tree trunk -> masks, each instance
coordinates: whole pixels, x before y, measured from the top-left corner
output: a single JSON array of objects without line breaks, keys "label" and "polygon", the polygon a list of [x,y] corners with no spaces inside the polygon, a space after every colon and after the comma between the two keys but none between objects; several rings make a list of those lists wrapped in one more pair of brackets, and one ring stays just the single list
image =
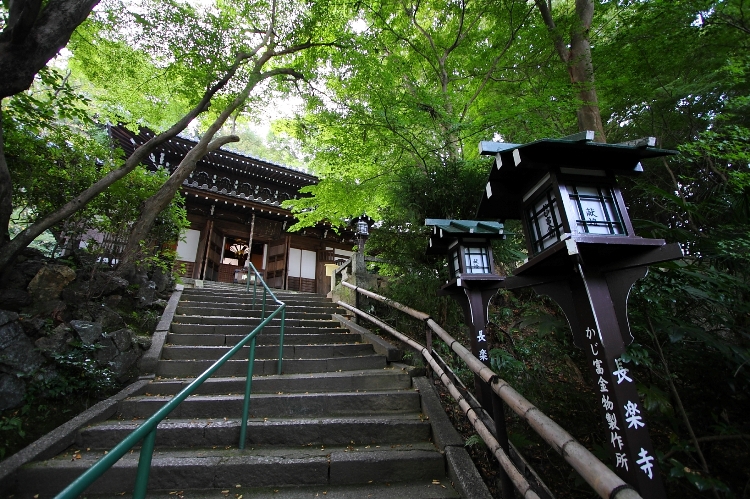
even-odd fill
[{"label": "tree trunk", "polygon": [[131,229],[131,233],[126,244],[118,270],[123,275],[130,276],[141,253],[141,243],[146,240],[156,218],[161,211],[166,208],[181,186],[183,182],[195,168],[198,161],[204,157],[206,153],[218,148],[225,143],[240,141],[237,136],[228,136],[213,140],[214,136],[237,109],[243,106],[252,91],[259,82],[278,75],[287,75],[297,79],[302,79],[303,75],[297,71],[289,68],[276,68],[262,73],[263,66],[272,58],[278,55],[284,55],[300,51],[310,47],[312,43],[308,42],[279,52],[275,52],[272,43],[264,54],[259,57],[249,75],[249,79],[242,91],[235,98],[220,114],[210,126],[197,145],[189,151],[162,187],[152,196],[143,203],[140,216]]},{"label": "tree trunk", "polygon": [[0,99],[10,96],[29,88],[37,72],[47,64],[67,44],[72,33],[86,18],[94,7],[98,4],[99,0],[51,0],[36,17],[40,5],[32,0],[13,0],[12,7],[23,5],[19,8],[11,8],[11,15],[6,26],[0,36]]},{"label": "tree trunk", "polygon": [[536,4],[540,13],[552,36],[554,45],[560,59],[567,65],[571,83],[577,91],[580,104],[577,113],[578,131],[591,130],[595,131],[595,142],[606,142],[606,136],[601,119],[596,89],[594,81],[594,74],[589,36],[594,10],[594,0],[576,0],[576,11],[577,23],[571,28],[569,49],[566,44],[554,21],[551,10],[551,1],[536,0]]},{"label": "tree trunk", "polygon": [[244,104],[250,93],[258,82],[265,78],[261,75],[256,66],[256,70],[251,74],[248,82],[240,94],[222,112],[210,126],[197,145],[192,148],[181,161],[169,178],[159,189],[155,194],[142,203],[139,219],[134,224],[123,252],[121,261],[118,269],[121,274],[128,275],[132,272],[135,263],[141,254],[141,245],[146,239],[158,214],[167,207],[176,194],[183,182],[194,170],[197,163],[210,151],[218,148],[225,143],[240,141],[238,136],[227,136],[212,141],[215,135],[234,111]]},{"label": "tree trunk", "polygon": [[594,73],[589,36],[590,28],[593,17],[594,5],[592,0],[576,0],[576,11],[581,26],[574,27],[571,33],[571,44],[568,63],[569,67],[569,72],[573,86],[578,89],[578,97],[581,102],[577,111],[578,131],[591,130],[595,131],[595,142],[606,142],[606,137],[601,119],[596,89],[594,81]]},{"label": "tree trunk", "polygon": [[149,233],[158,214],[166,208],[174,197],[185,179],[192,173],[197,163],[210,151],[217,148],[226,143],[240,141],[239,137],[233,135],[231,136],[221,137],[207,146],[201,142],[188,152],[167,181],[162,185],[158,191],[142,203],[138,220],[133,225],[124,250],[120,265],[120,272],[126,274],[131,270],[132,266],[140,255],[142,243],[146,241]]}]

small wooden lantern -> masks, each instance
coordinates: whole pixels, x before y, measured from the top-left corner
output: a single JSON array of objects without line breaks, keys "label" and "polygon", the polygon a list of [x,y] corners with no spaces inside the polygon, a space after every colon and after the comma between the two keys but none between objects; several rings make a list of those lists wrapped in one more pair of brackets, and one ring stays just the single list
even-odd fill
[{"label": "small wooden lantern", "polygon": [[[424,224],[432,227],[427,254],[447,254],[452,278],[440,289],[439,294],[452,296],[462,308],[464,313],[464,321],[470,331],[472,353],[489,366],[489,350],[486,330],[488,303],[500,287],[504,277],[495,274],[491,243],[492,239],[505,239],[504,229],[502,223],[465,220],[426,219]],[[485,386],[476,379],[478,397],[487,411],[491,413],[490,399]]]},{"label": "small wooden lantern", "polygon": [[426,219],[425,224],[434,227],[429,242],[428,254],[447,254],[450,267],[450,274],[457,279],[495,275],[491,243],[492,239],[504,239],[503,225],[497,222],[485,222],[465,220]]}]

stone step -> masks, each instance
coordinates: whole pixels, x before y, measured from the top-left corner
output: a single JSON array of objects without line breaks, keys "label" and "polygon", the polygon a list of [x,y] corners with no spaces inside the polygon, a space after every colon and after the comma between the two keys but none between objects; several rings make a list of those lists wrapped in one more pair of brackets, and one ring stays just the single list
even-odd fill
[{"label": "stone step", "polygon": [[[314,485],[310,486],[249,488],[245,487],[238,487],[223,489],[189,489],[154,491],[150,491],[146,494],[145,499],[178,499],[182,498],[197,499],[235,499],[239,497],[257,499],[349,499],[356,498],[379,499],[450,499],[462,497],[452,488],[450,480],[444,478],[424,481],[414,480],[409,482],[389,483],[370,483],[363,485]],[[108,495],[87,494],[87,499],[121,499],[121,496]],[[31,499],[31,496],[25,497],[15,496],[19,499]],[[174,492],[180,492],[179,496]]]},{"label": "stone step", "polygon": [[[371,344],[309,345],[290,345],[285,342],[283,352],[283,359],[324,359],[344,357],[351,357],[373,355],[374,351]],[[165,346],[162,350],[162,360],[218,360],[231,348],[224,346]],[[255,348],[256,359],[273,359],[278,358],[279,346],[266,346],[260,345]],[[236,359],[247,359],[249,354],[249,346],[245,346],[236,353]]]},{"label": "stone step", "polygon": [[[429,422],[419,415],[412,414],[399,416],[324,418],[304,419],[254,419],[248,421],[246,447],[260,446],[333,446],[338,445],[388,448],[392,445],[405,446],[410,443],[428,442],[431,432]],[[239,419],[226,420],[220,419],[172,419],[159,423],[157,431],[156,448],[217,447],[237,447],[239,439],[241,423]],[[106,421],[81,430],[76,444],[81,448],[107,450],[113,448],[140,425],[143,421]]]},{"label": "stone step", "polygon": [[[222,334],[247,335],[258,325],[244,324],[208,324],[186,323],[173,323],[170,329],[173,333]],[[294,332],[295,334],[316,333],[342,333],[349,334],[347,329],[339,327],[317,327],[293,325],[291,320],[285,323],[285,334]],[[261,334],[278,336],[280,329],[279,322],[273,322],[264,327]]]},{"label": "stone step", "polygon": [[[253,300],[252,296],[244,297],[224,297],[212,295],[196,296],[183,296],[180,301],[184,303],[196,304],[203,304],[204,306],[220,304],[222,305],[229,304],[235,305],[239,308],[247,307],[260,309],[262,306],[262,296]],[[291,300],[280,300],[287,305],[287,309],[312,308],[324,310],[334,310],[342,308],[329,300],[309,300],[289,299]],[[278,307],[276,302],[267,298],[266,301],[266,309]]]},{"label": "stone step", "polygon": [[[232,304],[228,304],[224,307],[219,307],[215,305],[206,306],[193,305],[189,303],[181,302],[179,303],[175,314],[182,315],[219,316],[228,317],[244,317],[255,318],[260,317],[262,311],[249,308],[238,308]],[[288,319],[304,319],[308,320],[313,319],[331,320],[331,312],[318,312],[313,309],[311,312],[295,311],[286,313]],[[271,311],[267,310],[266,316],[270,315]]]},{"label": "stone step", "polygon": [[[284,345],[336,344],[353,343],[358,343],[362,341],[361,334],[339,332],[333,333],[300,333],[300,328],[294,328],[284,333]],[[191,334],[171,332],[167,337],[167,343],[173,345],[196,345],[231,346],[235,345],[247,335],[241,334],[212,334],[208,332]],[[278,345],[280,337],[278,332],[268,334],[265,330],[256,337],[256,344],[261,345]]]},{"label": "stone step", "polygon": [[[153,490],[183,491],[190,488],[236,490],[236,486],[271,487],[285,485],[365,485],[371,483],[393,483],[441,479],[445,476],[443,456],[430,444],[416,444],[411,447],[381,448],[314,447],[296,448],[206,449],[198,453],[194,450],[158,450],[154,453],[148,487]],[[29,493],[40,499],[53,496],[103,456],[102,451],[80,449],[77,459],[66,453],[48,461],[32,463],[19,470],[19,483],[33,484],[28,487]],[[116,494],[133,490],[139,453],[127,454],[88,489],[87,493],[101,493]]]},{"label": "stone step", "polygon": [[[235,303],[251,305],[254,303],[260,307],[263,302],[263,297],[261,293],[253,299],[252,293],[240,295],[212,294],[203,294],[199,295],[182,293],[181,301],[192,302],[219,303]],[[303,306],[331,308],[335,308],[339,306],[329,299],[317,297],[313,299],[309,298],[301,298],[294,296],[287,297],[286,296],[277,297],[278,301],[284,303],[288,306]],[[265,299],[267,308],[277,306],[277,301],[268,296]]]},{"label": "stone step", "polygon": [[[203,315],[180,314],[174,316],[173,324],[191,324],[214,325],[246,325],[253,327],[259,325],[261,321],[259,318],[243,317],[209,316]],[[339,321],[332,319],[330,316],[325,319],[288,319],[284,322],[286,327],[318,327],[342,329]],[[269,324],[269,327],[280,325],[280,318],[274,317]]]},{"label": "stone step", "polygon": [[[310,373],[385,368],[386,364],[385,357],[378,355],[371,356],[330,358],[326,359],[288,359],[283,361],[282,372],[290,374],[297,373]],[[156,375],[163,377],[197,377],[211,366],[215,362],[210,360],[160,360],[157,365]],[[230,360],[220,367],[214,375],[218,376],[245,376],[247,372],[247,359],[242,360]],[[254,367],[254,375],[277,374],[277,360],[256,359]]]},{"label": "stone step", "polygon": [[[207,300],[201,299],[181,299],[180,304],[198,307],[226,307],[250,310],[262,311],[262,303],[253,304],[252,300],[248,301],[228,300]],[[287,313],[298,311],[327,311],[334,314],[337,310],[343,310],[338,305],[331,302],[324,303],[310,302],[294,302],[286,303]],[[274,310],[278,308],[278,304],[267,303],[266,310]]]},{"label": "stone step", "polygon": [[[393,414],[420,413],[419,393],[413,390],[388,390],[382,391],[327,393],[255,394],[251,396],[249,416],[255,418],[365,416],[372,416],[382,414]],[[244,397],[240,395],[194,395],[189,397],[173,410],[169,418],[240,418]],[[124,419],[147,418],[153,414],[173,397],[170,396],[135,396],[122,401],[119,407],[120,417]]]},{"label": "stone step", "polygon": [[[285,393],[344,392],[396,390],[403,390],[411,388],[411,379],[408,373],[400,369],[389,368],[383,369],[340,372],[331,372],[308,374],[291,374],[260,376],[254,376],[252,383],[253,394],[268,393],[272,394]],[[196,390],[195,394],[216,395],[245,394],[245,377],[214,377],[207,380]],[[160,379],[152,381],[146,388],[144,393],[155,395],[174,395],[191,383],[193,378],[164,380]]]}]

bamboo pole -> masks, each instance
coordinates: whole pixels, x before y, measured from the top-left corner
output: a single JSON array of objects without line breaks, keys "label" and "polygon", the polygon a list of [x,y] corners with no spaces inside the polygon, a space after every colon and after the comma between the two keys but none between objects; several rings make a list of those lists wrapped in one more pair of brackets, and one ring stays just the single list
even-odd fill
[{"label": "bamboo pole", "polygon": [[[411,316],[424,321],[467,365],[471,370],[489,384],[494,392],[581,475],[600,497],[608,499],[638,499],[640,495],[581,444],[574,439],[570,434],[547,416],[519,393],[508,383],[499,377],[434,321],[429,315],[372,292],[342,281],[342,284],[358,292],[395,308]],[[351,306],[338,303],[351,311]],[[360,310],[354,313],[364,314]],[[390,327],[386,331],[393,333]]]},{"label": "bamboo pole", "polygon": [[427,361],[449,391],[451,395],[457,402],[477,432],[493,454],[498,460],[515,487],[525,499],[540,499],[523,475],[519,471],[486,426],[456,387],[431,354],[426,347],[409,338],[378,319],[339,300],[339,305],[363,317],[392,334],[397,338],[419,351]]}]

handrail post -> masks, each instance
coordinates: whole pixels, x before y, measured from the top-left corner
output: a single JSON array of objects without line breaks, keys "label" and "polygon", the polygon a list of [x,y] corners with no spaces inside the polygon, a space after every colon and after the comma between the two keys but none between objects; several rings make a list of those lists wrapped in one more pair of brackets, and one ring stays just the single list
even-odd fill
[{"label": "handrail post", "polygon": [[[425,329],[425,338],[426,342],[425,343],[426,349],[428,354],[432,355],[432,331],[426,321],[424,322]],[[432,368],[428,362],[426,365],[426,370],[428,374],[432,372]]]},{"label": "handrail post", "polygon": [[262,312],[261,318],[264,319],[265,319],[267,292],[265,286],[263,292]]},{"label": "handrail post", "polygon": [[[500,446],[507,455],[510,456],[510,449],[506,426],[503,403],[502,399],[492,390],[490,395],[497,440]],[[499,465],[499,474],[502,497],[514,497],[514,487],[510,478],[503,468]]]},{"label": "handrail post", "polygon": [[282,374],[283,351],[283,347],[285,327],[286,305],[282,305],[280,324],[280,337],[279,356],[278,363],[277,374]]},{"label": "handrail post", "polygon": [[142,445],[139,458],[136,481],[132,497],[134,499],[144,499],[146,495],[152,458],[155,444],[156,430],[155,426],[152,431],[147,434],[143,439]]},{"label": "handrail post", "polygon": [[257,286],[257,275],[254,274],[253,278],[254,276],[253,282],[254,280],[253,289],[253,309],[254,311],[256,306]]},{"label": "handrail post", "polygon": [[252,380],[255,358],[255,351],[256,339],[254,336],[250,343],[250,348],[248,360],[248,365],[246,382],[242,416],[239,449],[245,449],[246,434],[251,392]]}]

